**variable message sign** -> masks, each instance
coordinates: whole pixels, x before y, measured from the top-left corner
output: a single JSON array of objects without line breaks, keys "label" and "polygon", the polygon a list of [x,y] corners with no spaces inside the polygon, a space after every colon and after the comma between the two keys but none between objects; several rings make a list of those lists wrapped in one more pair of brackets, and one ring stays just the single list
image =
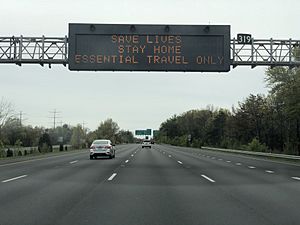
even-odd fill
[{"label": "variable message sign", "polygon": [[226,72],[230,70],[230,25],[137,25],[91,24],[69,24],[69,48],[68,61],[70,70],[103,71],[173,71]]}]

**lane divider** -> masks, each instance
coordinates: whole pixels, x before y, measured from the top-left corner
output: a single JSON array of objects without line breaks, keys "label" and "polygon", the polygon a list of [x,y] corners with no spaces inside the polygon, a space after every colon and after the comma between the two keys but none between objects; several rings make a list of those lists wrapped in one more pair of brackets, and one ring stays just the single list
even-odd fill
[{"label": "lane divider", "polygon": [[236,163],[236,165],[241,166],[239,165],[243,165],[240,163]]},{"label": "lane divider", "polygon": [[118,173],[113,173],[108,179],[108,181],[112,181],[117,174]]},{"label": "lane divider", "polygon": [[28,176],[26,175],[23,175],[9,179],[1,181],[3,182],[1,183],[6,183],[12,181],[26,177]]},{"label": "lane divider", "polygon": [[248,166],[249,169],[255,169],[257,167],[252,166]]},{"label": "lane divider", "polygon": [[266,174],[267,173],[273,174],[275,172],[270,170],[265,170]]},{"label": "lane divider", "polygon": [[180,161],[176,161],[180,164],[184,164]]},{"label": "lane divider", "polygon": [[225,161],[228,163],[231,163],[231,161],[229,160]]},{"label": "lane divider", "polygon": [[207,180],[213,183],[215,183],[215,180],[214,180],[210,178],[205,175],[202,174],[201,176]]},{"label": "lane divider", "polygon": [[299,180],[300,182],[300,177],[292,177],[292,179]]}]

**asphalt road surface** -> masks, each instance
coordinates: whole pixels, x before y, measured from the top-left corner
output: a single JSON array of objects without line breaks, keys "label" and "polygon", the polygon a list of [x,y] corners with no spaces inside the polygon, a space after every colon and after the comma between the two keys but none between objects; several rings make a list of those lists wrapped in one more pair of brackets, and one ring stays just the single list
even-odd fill
[{"label": "asphalt road surface", "polygon": [[116,159],[89,160],[88,150],[59,156],[35,159],[23,162],[0,162],[0,225],[139,225],[300,225],[300,166],[247,156],[188,148],[183,148],[164,145],[155,145],[150,149],[143,149],[137,144],[116,146]]}]

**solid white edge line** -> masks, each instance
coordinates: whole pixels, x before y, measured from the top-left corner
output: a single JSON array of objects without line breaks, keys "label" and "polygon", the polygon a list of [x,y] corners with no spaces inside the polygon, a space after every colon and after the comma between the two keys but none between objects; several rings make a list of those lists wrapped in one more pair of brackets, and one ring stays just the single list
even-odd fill
[{"label": "solid white edge line", "polygon": [[176,161],[180,164],[184,164],[180,161]]},{"label": "solid white edge line", "polygon": [[114,178],[117,174],[118,173],[114,173],[111,175],[112,176],[107,179],[110,181],[114,179]]},{"label": "solid white edge line", "polygon": [[27,175],[20,175],[22,176],[15,177],[10,179],[4,180],[1,182],[4,183],[16,180],[22,178],[27,177]]},{"label": "solid white edge line", "polygon": [[128,163],[129,161],[130,160],[126,160],[125,163]]},{"label": "solid white edge line", "polygon": [[78,162],[78,160],[74,160],[76,161],[71,161],[70,164],[73,164]]},{"label": "solid white edge line", "polygon": [[209,181],[213,183],[216,182],[214,180],[208,177],[207,176],[202,174],[201,176]]},{"label": "solid white edge line", "polygon": [[300,182],[300,177],[292,177],[292,179],[299,180]]}]

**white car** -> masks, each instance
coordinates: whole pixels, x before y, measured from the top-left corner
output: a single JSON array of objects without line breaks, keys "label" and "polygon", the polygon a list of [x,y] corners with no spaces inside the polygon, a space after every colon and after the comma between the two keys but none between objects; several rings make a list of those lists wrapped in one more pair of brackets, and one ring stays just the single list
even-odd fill
[{"label": "white car", "polygon": [[151,148],[151,144],[150,140],[144,140],[142,144],[142,148]]},{"label": "white car", "polygon": [[108,156],[110,159],[115,158],[115,151],[114,146],[110,140],[102,139],[100,140],[94,140],[91,146],[90,147],[90,159],[97,158],[97,156]]}]

